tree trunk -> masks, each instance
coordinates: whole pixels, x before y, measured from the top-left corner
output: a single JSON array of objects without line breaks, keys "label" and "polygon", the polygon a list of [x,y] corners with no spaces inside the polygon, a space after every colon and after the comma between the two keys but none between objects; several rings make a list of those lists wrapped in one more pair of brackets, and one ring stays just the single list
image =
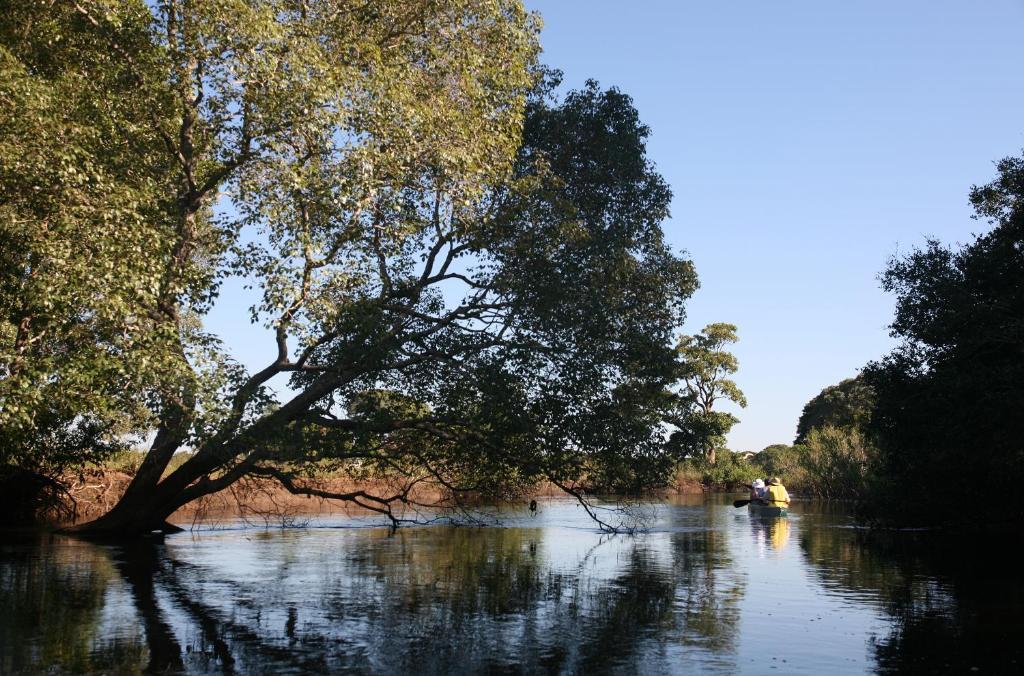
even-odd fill
[{"label": "tree trunk", "polygon": [[716,452],[713,446],[707,450],[706,456],[708,463],[713,466],[716,462]]},{"label": "tree trunk", "polygon": [[175,509],[160,508],[144,495],[124,495],[110,511],[94,520],[62,529],[62,532],[88,538],[105,539],[131,539],[152,534],[164,534],[180,532],[184,529],[167,522],[167,519]]},{"label": "tree trunk", "polygon": [[210,493],[223,489],[241,477],[244,473],[229,472],[218,480],[210,480],[210,475],[223,465],[223,457],[232,457],[238,451],[230,446],[220,446],[216,451],[208,447],[200,450],[182,465],[145,491],[127,491],[109,512],[92,521],[67,528],[65,532],[91,538],[110,539],[129,539],[156,533],[173,533],[184,530],[167,522],[171,514],[185,504]]},{"label": "tree trunk", "polygon": [[[216,478],[210,477],[247,449],[251,456],[259,445],[258,441],[300,417],[308,408],[310,404],[334,389],[340,381],[337,374],[325,374],[286,404],[253,424],[243,433],[228,441],[212,440],[178,468],[152,485],[127,492],[109,512],[92,521],[67,528],[64,532],[89,538],[108,539],[128,539],[155,533],[172,533],[184,530],[166,522],[168,517],[181,506],[201,497],[225,488],[243,476],[245,472],[229,471]],[[241,468],[246,470],[247,464],[241,463]]]}]

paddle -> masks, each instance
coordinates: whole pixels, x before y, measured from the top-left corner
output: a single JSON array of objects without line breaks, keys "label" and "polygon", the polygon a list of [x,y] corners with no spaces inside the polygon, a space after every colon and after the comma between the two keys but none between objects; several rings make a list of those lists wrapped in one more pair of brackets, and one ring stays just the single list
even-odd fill
[{"label": "paddle", "polygon": [[[743,507],[749,504],[751,502],[750,498],[745,500],[738,500],[734,501],[733,506],[737,508]],[[740,484],[747,488],[752,490],[752,486],[745,484]]]}]

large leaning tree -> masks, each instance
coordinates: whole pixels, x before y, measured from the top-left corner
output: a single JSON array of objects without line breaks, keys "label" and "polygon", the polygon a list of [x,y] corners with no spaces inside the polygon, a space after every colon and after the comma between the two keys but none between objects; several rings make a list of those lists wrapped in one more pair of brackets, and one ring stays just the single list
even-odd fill
[{"label": "large leaning tree", "polygon": [[[149,444],[145,459],[119,503],[105,516],[75,528],[85,534],[128,536],[163,528],[174,510],[248,476],[272,478],[295,493],[349,501],[399,521],[428,494],[435,505],[454,506],[467,494],[505,494],[547,479],[582,499],[590,489],[636,489],[661,481],[670,465],[653,411],[674,367],[669,341],[696,282],[692,266],[665,246],[661,232],[671,193],[645,157],[646,130],[627,96],[591,85],[558,101],[536,64],[537,24],[516,0],[140,2],[124,0],[53,0],[20,4],[3,13],[0,232],[0,338],[0,434],[8,444],[4,463],[28,466],[90,458],[132,438]],[[202,325],[223,280],[237,275],[261,293],[251,312],[274,355],[261,369],[248,373]],[[334,494],[309,479],[326,468],[344,469],[380,488]],[[188,450],[188,461],[168,472],[170,460]]]}]

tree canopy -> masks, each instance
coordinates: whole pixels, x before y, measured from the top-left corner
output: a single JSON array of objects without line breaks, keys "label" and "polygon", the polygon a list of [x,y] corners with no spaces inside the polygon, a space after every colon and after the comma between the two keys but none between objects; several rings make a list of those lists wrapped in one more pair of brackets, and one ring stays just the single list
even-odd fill
[{"label": "tree canopy", "polygon": [[863,431],[870,420],[874,404],[874,394],[871,387],[859,376],[843,380],[837,384],[826,387],[805,405],[798,422],[795,444],[803,444],[811,430],[828,427],[852,428]]},{"label": "tree canopy", "polygon": [[[891,334],[903,342],[889,356],[865,368],[864,379],[876,392],[877,402],[871,424],[881,446],[880,470],[889,513],[899,513],[904,520],[939,521],[969,518],[1000,520],[1021,518],[1021,509],[993,496],[1015,494],[1024,479],[1024,421],[1019,412],[1024,409],[1024,232],[1024,157],[1009,157],[997,163],[998,177],[988,185],[972,188],[970,199],[978,218],[988,221],[993,228],[962,247],[952,248],[933,240],[906,256],[892,260],[882,279],[883,287],[896,295],[897,303]],[[978,494],[983,490],[993,498]]]},{"label": "tree canopy", "polygon": [[724,348],[738,341],[735,325],[724,323],[708,324],[698,335],[680,337],[676,350],[678,356],[677,375],[682,382],[682,386],[675,400],[667,422],[676,428],[672,433],[669,443],[681,455],[703,454],[711,464],[715,464],[715,450],[724,444],[724,437],[738,419],[730,413],[713,409],[716,402],[725,400],[746,408],[747,399],[733,380],[728,377],[738,371],[738,359]]},{"label": "tree canopy", "polygon": [[[467,493],[505,494],[545,478],[578,496],[596,488],[635,489],[663,480],[672,463],[660,436],[659,406],[675,369],[670,339],[696,282],[693,266],[665,245],[660,223],[667,217],[670,191],[645,155],[647,130],[627,95],[591,84],[558,100],[552,93],[558,77],[537,67],[537,21],[515,0],[384,1],[346,8],[324,1],[258,0],[229,4],[112,0],[65,4],[30,3],[4,16],[1,95],[14,113],[3,119],[2,331],[5,347],[0,384],[1,433],[18,444],[6,462],[46,463],[45,419],[64,440],[91,432],[68,457],[132,438],[150,443],[145,459],[118,506],[82,531],[127,534],[158,528],[175,508],[250,475],[272,477],[293,492],[343,499],[400,520],[421,485],[433,485],[451,506]],[[224,279],[239,275],[262,294],[250,314],[273,334],[274,360],[250,374],[202,324]],[[383,481],[380,492],[329,493],[307,479],[327,465]],[[290,397],[277,401],[268,386],[289,378]],[[168,473],[169,459],[184,448],[191,458]]]},{"label": "tree canopy", "polygon": [[6,3],[0,24],[0,192],[0,463],[60,465],[100,455],[123,442],[146,422],[145,398],[162,386],[158,373],[161,350],[146,328],[145,308],[154,306],[162,253],[157,243],[165,241],[172,225],[162,203],[175,168],[148,122],[148,111],[166,104],[166,90],[148,67],[159,57],[148,36],[149,11],[141,4],[121,8],[117,42],[139,67],[134,70],[92,31],[87,19],[69,3]]}]

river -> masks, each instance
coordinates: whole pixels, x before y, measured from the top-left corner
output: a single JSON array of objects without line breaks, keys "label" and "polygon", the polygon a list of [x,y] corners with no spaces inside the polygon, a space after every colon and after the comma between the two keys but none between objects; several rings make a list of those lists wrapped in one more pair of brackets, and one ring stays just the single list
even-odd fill
[{"label": "river", "polygon": [[698,673],[808,674],[920,672],[941,673],[1008,673],[1024,665],[1024,586],[1015,561],[987,536],[955,541],[930,533],[865,533],[841,508],[796,504],[787,519],[762,519],[730,506],[730,496],[695,497],[646,506],[640,514],[650,529],[634,536],[601,534],[573,501],[548,500],[536,511],[502,510],[496,523],[476,527],[426,526],[389,530],[368,517],[313,518],[301,528],[259,528],[231,522],[136,545],[97,545],[55,535],[4,536],[0,550],[0,673],[70,672],[325,673]]}]

